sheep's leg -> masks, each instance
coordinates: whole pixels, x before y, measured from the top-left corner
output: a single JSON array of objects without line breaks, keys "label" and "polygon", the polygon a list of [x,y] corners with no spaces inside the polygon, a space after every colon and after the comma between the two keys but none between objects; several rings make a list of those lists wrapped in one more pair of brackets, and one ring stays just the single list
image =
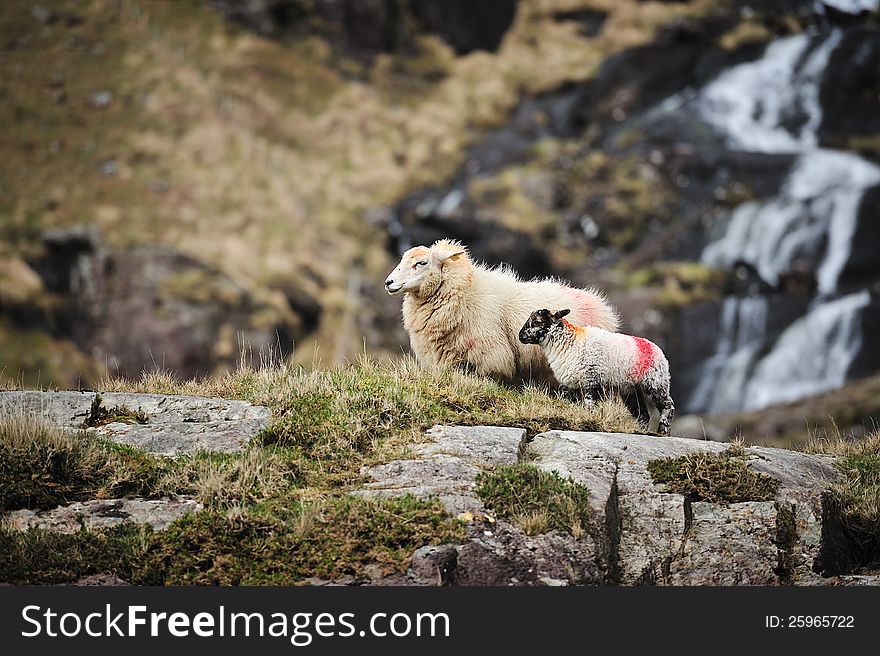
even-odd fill
[{"label": "sheep's leg", "polygon": [[598,401],[603,395],[603,389],[599,386],[591,386],[580,389],[580,391],[584,404],[591,405]]},{"label": "sheep's leg", "polygon": [[659,422],[657,431],[660,436],[669,436],[671,422],[674,417],[675,410],[672,398],[666,390],[652,390],[650,393],[651,400],[657,408],[660,414]]},{"label": "sheep's leg", "polygon": [[578,388],[574,388],[563,384],[559,384],[558,391],[559,396],[573,403],[577,403],[582,399],[584,395],[582,390]]}]

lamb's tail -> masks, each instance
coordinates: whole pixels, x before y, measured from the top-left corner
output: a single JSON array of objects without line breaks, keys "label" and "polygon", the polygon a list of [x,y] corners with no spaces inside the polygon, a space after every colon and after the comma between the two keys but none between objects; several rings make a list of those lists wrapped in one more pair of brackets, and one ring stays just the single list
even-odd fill
[{"label": "lamb's tail", "polygon": [[579,289],[565,286],[564,291],[570,297],[572,304],[572,321],[579,325],[594,326],[614,332],[618,331],[620,323],[619,315],[616,310],[608,301],[604,294],[594,289]]}]

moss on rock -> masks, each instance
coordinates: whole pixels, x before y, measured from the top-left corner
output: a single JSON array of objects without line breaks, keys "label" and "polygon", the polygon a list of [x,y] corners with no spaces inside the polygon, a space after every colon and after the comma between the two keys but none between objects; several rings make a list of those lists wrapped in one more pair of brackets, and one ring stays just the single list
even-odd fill
[{"label": "moss on rock", "polygon": [[720,454],[708,453],[694,453],[675,458],[664,458],[648,461],[647,469],[655,483],[665,485],[666,491],[681,494],[695,501],[707,501],[712,503],[727,504],[751,501],[769,501],[775,498],[779,482],[769,476],[750,470],[745,461],[740,455],[725,452]]},{"label": "moss on rock", "polygon": [[501,466],[494,471],[478,475],[476,492],[488,508],[531,535],[542,533],[555,529],[565,531],[577,539],[586,533],[591,513],[589,499],[591,494],[586,487],[561,477],[557,473],[544,471],[528,464],[518,464],[510,466]]}]

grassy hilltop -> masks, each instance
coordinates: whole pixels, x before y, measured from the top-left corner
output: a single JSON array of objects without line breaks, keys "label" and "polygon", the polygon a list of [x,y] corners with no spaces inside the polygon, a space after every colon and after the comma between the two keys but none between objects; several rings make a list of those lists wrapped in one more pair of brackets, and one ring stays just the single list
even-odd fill
[{"label": "grassy hilltop", "polygon": [[206,509],[157,534],[134,526],[62,536],[38,530],[23,533],[0,531],[0,579],[15,582],[60,582],[107,570],[135,583],[294,583],[313,576],[329,578],[347,574],[362,575],[365,564],[378,562],[390,572],[405,569],[409,555],[417,546],[462,540],[464,525],[447,515],[438,502],[410,499],[371,501],[347,496],[359,484],[361,467],[405,457],[411,444],[424,440],[424,430],[435,424],[520,426],[534,433],[551,429],[635,431],[637,426],[620,402],[602,402],[593,407],[574,405],[538,389],[512,390],[487,380],[456,372],[429,375],[409,359],[383,364],[363,358],[358,364],[339,369],[307,371],[297,367],[248,368],[199,382],[179,383],[168,375],[152,374],[137,382],[107,380],[101,390],[193,394],[239,398],[271,406],[275,420],[240,454],[200,454],[169,459],[103,441],[88,434],[67,432],[17,417],[0,421],[0,511],[22,508],[47,509],[60,503],[96,498],[194,496]]},{"label": "grassy hilltop", "polygon": [[[193,394],[239,398],[271,406],[274,420],[240,454],[203,453],[167,458],[107,442],[85,431],[77,433],[16,417],[0,421],[0,512],[21,508],[48,509],[62,503],[91,499],[188,495],[205,505],[202,511],[175,521],[167,530],[157,532],[131,524],[65,535],[34,529],[24,532],[0,529],[0,580],[21,583],[59,583],[98,573],[111,573],[136,584],[288,584],[344,576],[365,577],[368,566],[388,574],[405,571],[413,550],[424,545],[464,541],[467,523],[448,514],[439,502],[408,497],[374,500],[349,495],[363,483],[362,467],[405,458],[433,424],[518,426],[532,434],[552,429],[639,432],[634,421],[619,401],[604,401],[590,407],[571,403],[538,389],[514,390],[462,372],[427,373],[409,359],[389,364],[362,358],[356,365],[330,370],[309,370],[288,366],[250,368],[197,382],[180,383],[164,373],[148,375],[138,382],[106,380],[101,390]],[[588,490],[523,464],[487,470],[479,479],[477,492],[488,506],[532,536],[557,528],[579,538],[589,518]],[[860,441],[825,440],[808,443],[806,450],[836,455],[843,478],[830,490],[852,537],[861,547],[865,563],[875,558],[880,525],[880,433]],[[685,458],[653,463],[655,479],[686,495],[723,503],[766,498],[768,478],[755,475],[737,460],[737,444],[723,457]]]}]

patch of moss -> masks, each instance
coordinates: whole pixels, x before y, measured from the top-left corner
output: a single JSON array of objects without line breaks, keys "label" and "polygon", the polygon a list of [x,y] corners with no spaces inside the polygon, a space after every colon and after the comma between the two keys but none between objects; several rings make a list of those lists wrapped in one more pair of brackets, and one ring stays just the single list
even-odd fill
[{"label": "patch of moss", "polygon": [[106,530],[82,531],[72,535],[57,535],[38,530],[23,532],[0,530],[0,581],[15,583],[58,583],[101,572],[111,572],[134,584],[221,584],[225,585],[294,584],[314,576],[332,579],[345,575],[364,576],[367,564],[377,564],[387,573],[404,572],[413,551],[423,545],[463,541],[465,532],[461,523],[449,517],[438,501],[422,501],[411,497],[374,501],[343,496],[318,505],[303,505],[279,499],[268,505],[231,515],[209,509],[180,519],[162,533],[126,526]]},{"label": "patch of moss", "polygon": [[726,32],[718,38],[718,42],[722,49],[729,52],[733,52],[742,47],[758,43],[764,43],[770,41],[773,37],[772,31],[763,23],[756,20],[744,20]]},{"label": "patch of moss", "polygon": [[93,428],[116,422],[134,424],[146,424],[148,420],[147,415],[139,410],[135,411],[123,406],[115,406],[109,409],[103,405],[103,400],[100,394],[96,394],[92,402],[89,414],[83,422],[82,428]]},{"label": "patch of moss", "polygon": [[695,501],[707,501],[712,503],[727,504],[751,501],[769,501],[775,498],[778,485],[778,481],[767,475],[752,471],[741,457],[726,452],[721,454],[705,453],[696,453],[674,458],[664,458],[648,461],[647,469],[655,483],[666,485],[666,491],[681,494]]},{"label": "patch of moss", "polygon": [[866,157],[874,159],[880,159],[880,136],[876,135],[857,135],[849,137],[847,146],[849,150],[853,150]]},{"label": "patch of moss", "polygon": [[555,529],[564,531],[577,538],[586,533],[591,513],[589,491],[586,487],[563,478],[554,472],[547,472],[527,464],[517,464],[510,466],[502,466],[491,472],[478,475],[476,491],[487,507],[502,517],[508,519],[531,535]]}]

